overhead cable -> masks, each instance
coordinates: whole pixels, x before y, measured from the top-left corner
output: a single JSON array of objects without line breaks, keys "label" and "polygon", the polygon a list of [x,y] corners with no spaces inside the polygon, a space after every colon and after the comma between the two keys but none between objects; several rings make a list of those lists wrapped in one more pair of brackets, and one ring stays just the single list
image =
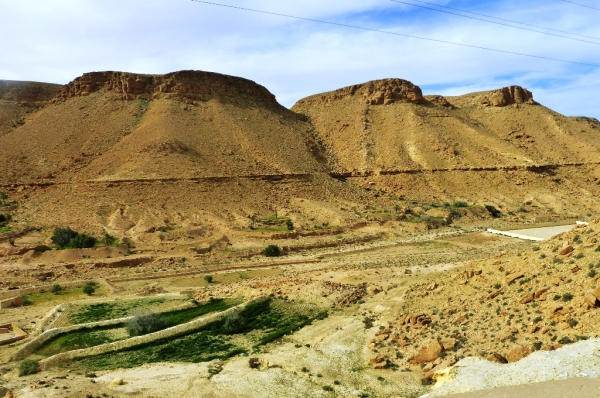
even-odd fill
[{"label": "overhead cable", "polygon": [[347,24],[302,17],[286,14],[248,8],[201,0],[189,0],[193,2],[240,10],[275,16],[284,17],[294,19],[331,25],[366,31],[381,33],[391,35],[411,38],[433,42],[483,50],[500,53],[516,55],[565,63],[587,66],[596,68],[600,68],[600,64],[594,64],[590,63],[566,60],[555,58],[529,54],[480,46],[454,42],[401,33]]},{"label": "overhead cable", "polygon": [[452,7],[440,5],[420,0],[409,0],[411,1],[434,6],[440,8],[448,9],[461,12],[493,19],[501,21],[508,22],[520,25],[526,26],[567,34],[569,35],[582,37],[596,40],[600,40],[600,38],[570,32],[551,28],[530,24],[512,20],[503,18],[496,17],[484,14]]},{"label": "overhead cable", "polygon": [[566,0],[559,0],[561,1],[572,4],[587,8],[593,9],[596,10],[600,10],[600,8],[597,8],[582,4]]},{"label": "overhead cable", "polygon": [[513,28],[527,31],[540,33],[557,37],[566,38],[566,39],[578,41],[598,45],[600,45],[600,43],[592,41],[575,38],[542,31],[532,29],[523,27],[516,26],[500,22],[497,22],[475,17],[442,10],[438,9],[411,3],[399,0],[389,0],[393,2],[412,6],[452,15],[470,19],[476,20],[509,27]]}]

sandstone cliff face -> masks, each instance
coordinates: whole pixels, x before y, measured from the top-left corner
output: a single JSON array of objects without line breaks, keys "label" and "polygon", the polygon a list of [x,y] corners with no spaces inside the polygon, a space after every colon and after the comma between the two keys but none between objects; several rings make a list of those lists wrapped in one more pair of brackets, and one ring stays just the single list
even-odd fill
[{"label": "sandstone cliff face", "polygon": [[509,86],[486,93],[481,99],[481,104],[499,107],[509,106],[509,105],[526,103],[531,104],[536,104],[533,98],[533,94],[528,90],[519,86]]},{"label": "sandstone cliff face", "polygon": [[110,92],[120,95],[126,100],[141,98],[150,99],[157,99],[161,98],[182,100],[190,103],[194,101],[206,101],[219,97],[232,98],[243,97],[271,104],[277,104],[275,97],[264,87],[252,81],[237,77],[201,71],[180,71],[162,75],[144,75],[122,72],[94,72],[85,74],[66,85],[54,98],[54,102],[63,101],[70,98],[89,95],[95,92]]},{"label": "sandstone cliff face", "polygon": [[384,79],[351,86],[325,93],[309,97],[299,101],[296,105],[300,107],[322,103],[326,104],[350,98],[362,98],[364,102],[370,105],[388,105],[394,103],[410,103],[419,104],[424,102],[423,94],[419,87],[408,81],[400,79]]}]

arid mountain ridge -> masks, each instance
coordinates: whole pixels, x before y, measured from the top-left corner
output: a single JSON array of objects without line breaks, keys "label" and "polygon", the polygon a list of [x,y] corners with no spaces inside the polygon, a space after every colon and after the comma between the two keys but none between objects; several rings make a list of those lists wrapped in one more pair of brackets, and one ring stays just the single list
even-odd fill
[{"label": "arid mountain ridge", "polygon": [[4,160],[0,165],[0,185],[19,201],[21,217],[46,225],[75,224],[92,229],[127,230],[141,223],[150,224],[159,219],[179,220],[178,224],[206,218],[227,225],[243,225],[251,214],[267,214],[277,207],[298,218],[337,224],[349,223],[353,216],[352,206],[391,207],[399,197],[428,203],[461,200],[516,209],[525,201],[544,211],[580,214],[592,211],[599,188],[600,123],[592,118],[568,118],[536,103],[531,92],[518,86],[456,97],[424,96],[418,86],[401,79],[378,80],[304,98],[290,110],[280,105],[266,88],[246,79],[201,71],[183,71],[162,75],[144,75],[121,72],[88,72],[65,86],[12,82],[0,83],[0,146]]}]

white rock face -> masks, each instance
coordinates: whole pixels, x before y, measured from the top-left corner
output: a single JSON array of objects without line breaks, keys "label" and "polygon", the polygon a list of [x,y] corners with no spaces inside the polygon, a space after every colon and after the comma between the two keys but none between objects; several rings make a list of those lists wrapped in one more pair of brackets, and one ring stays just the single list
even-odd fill
[{"label": "white rock face", "polygon": [[595,338],[565,346],[555,351],[537,351],[525,358],[515,363],[503,364],[494,363],[480,358],[472,357],[466,358],[460,361],[454,366],[439,373],[437,377],[438,380],[432,392],[423,396],[423,398],[434,397],[500,387],[580,377],[597,377],[600,373],[600,338]]}]

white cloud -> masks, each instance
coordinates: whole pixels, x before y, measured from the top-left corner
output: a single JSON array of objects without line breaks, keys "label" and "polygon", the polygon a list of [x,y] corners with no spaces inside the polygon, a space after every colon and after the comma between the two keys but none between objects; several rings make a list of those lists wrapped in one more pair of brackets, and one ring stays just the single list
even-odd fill
[{"label": "white cloud", "polygon": [[[588,115],[600,118],[600,99],[595,95],[600,81],[600,68],[588,68],[555,62],[327,25],[212,6],[185,0],[127,0],[57,0],[46,2],[22,0],[18,2],[2,2],[3,23],[0,27],[0,78],[65,83],[87,71],[98,70],[122,70],[143,73],[162,73],[185,69],[200,69],[246,77],[266,86],[287,107],[303,96],[383,77],[400,77],[429,88],[442,87],[439,92],[458,94],[473,89],[488,89],[510,84],[520,84],[532,89],[537,100],[563,113]],[[278,2],[271,0],[221,0],[232,5],[383,29],[396,32],[562,59],[600,64],[600,46],[493,25],[399,5],[386,0],[349,0]],[[561,2],[468,1],[458,2],[447,0],[438,3],[600,38],[600,25],[595,22],[598,15]]]}]

